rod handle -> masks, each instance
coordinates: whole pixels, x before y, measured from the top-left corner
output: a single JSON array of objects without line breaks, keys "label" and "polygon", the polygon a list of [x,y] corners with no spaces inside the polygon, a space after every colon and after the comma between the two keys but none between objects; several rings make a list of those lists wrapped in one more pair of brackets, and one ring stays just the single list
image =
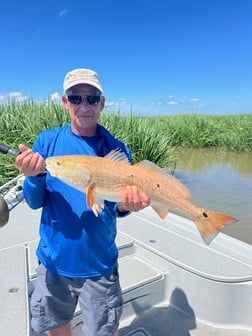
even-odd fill
[{"label": "rod handle", "polygon": [[[16,158],[20,153],[13,149],[3,143],[0,143],[0,153],[5,154],[9,156],[14,157]],[[41,173],[37,176],[41,176],[46,174],[47,172],[47,171],[45,167],[45,162],[44,165],[41,171]]]},{"label": "rod handle", "polygon": [[13,157],[17,157],[20,153],[6,145],[4,143],[0,143],[0,153],[8,155]]}]

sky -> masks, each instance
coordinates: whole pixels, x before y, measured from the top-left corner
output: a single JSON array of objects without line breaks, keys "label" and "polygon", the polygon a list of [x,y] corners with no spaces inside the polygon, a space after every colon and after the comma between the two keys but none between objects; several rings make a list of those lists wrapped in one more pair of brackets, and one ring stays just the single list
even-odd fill
[{"label": "sky", "polygon": [[95,70],[101,79],[106,99],[106,109],[141,115],[174,115],[183,113],[226,114],[252,113],[252,0],[246,0],[91,0],[87,1],[81,0],[10,0],[1,2],[0,21],[0,103],[10,99],[23,100],[29,98],[41,102],[51,99],[60,99],[62,92],[62,85],[66,72],[76,68],[89,68]]}]

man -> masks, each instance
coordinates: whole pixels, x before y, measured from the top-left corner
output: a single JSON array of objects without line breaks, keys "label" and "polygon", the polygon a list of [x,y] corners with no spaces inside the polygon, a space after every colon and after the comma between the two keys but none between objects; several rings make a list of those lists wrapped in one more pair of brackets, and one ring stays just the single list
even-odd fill
[{"label": "man", "polygon": [[116,203],[106,201],[104,209],[98,218],[93,214],[92,209],[86,207],[85,194],[65,184],[48,173],[44,173],[44,160],[50,156],[76,154],[104,156],[114,149],[120,148],[131,159],[130,151],[125,145],[113,137],[107,130],[97,123],[99,116],[105,105],[105,99],[100,81],[96,73],[88,69],[76,69],[66,74],[63,86],[64,92],[62,99],[64,105],[70,116],[70,125],[44,131],[38,137],[32,150],[23,145],[18,146],[21,153],[16,160],[16,168],[27,176],[24,185],[24,196],[30,207],[34,209],[43,207],[40,225],[40,240],[37,251],[37,256],[40,264],[37,270],[38,278],[37,284],[31,298],[31,325],[35,332],[40,333],[48,331],[50,336],[71,336],[71,322],[78,300],[83,316],[83,329],[86,336],[118,336],[118,327],[122,309],[122,297],[117,270],[118,252],[115,244],[116,230],[116,217],[126,215],[131,211],[138,211],[149,205],[149,199],[147,195],[141,193],[133,186],[128,186],[122,195],[122,202]]}]

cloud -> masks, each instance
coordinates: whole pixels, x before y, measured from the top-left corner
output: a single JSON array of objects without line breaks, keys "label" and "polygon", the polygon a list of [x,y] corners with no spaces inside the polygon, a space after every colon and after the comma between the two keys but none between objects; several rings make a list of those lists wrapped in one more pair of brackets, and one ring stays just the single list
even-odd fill
[{"label": "cloud", "polygon": [[104,107],[109,108],[111,108],[109,107],[114,108],[114,107],[116,108],[126,105],[127,105],[127,99],[124,97],[120,98],[119,97],[117,101],[114,101],[106,102],[106,106]]},{"label": "cloud", "polygon": [[[26,102],[30,100],[34,100],[32,98],[20,92],[10,92],[8,93],[0,94],[0,104],[3,104],[8,103],[13,101],[21,103]],[[55,92],[56,93],[51,94],[49,100],[55,102],[55,103],[60,102],[61,102],[61,96],[59,93]],[[46,100],[42,102],[48,102],[48,100]],[[38,103],[40,102],[36,100]]]},{"label": "cloud", "polygon": [[125,105],[127,102],[126,98],[124,97],[120,98],[118,100],[119,105]]},{"label": "cloud", "polygon": [[59,12],[59,17],[62,17],[66,15],[68,11],[67,9],[64,9]]},{"label": "cloud", "polygon": [[200,98],[192,98],[188,100],[190,101],[189,102],[195,103],[193,102],[199,102],[200,100]]},{"label": "cloud", "polygon": [[54,92],[56,93],[51,94],[50,99],[51,100],[54,102],[60,102],[61,100],[61,96],[58,92]]},{"label": "cloud", "polygon": [[9,92],[8,95],[9,98],[19,98],[23,96],[21,92]]},{"label": "cloud", "polygon": [[168,100],[167,105],[176,105],[179,103],[173,100],[170,101],[169,102]]},{"label": "cloud", "polygon": [[160,101],[156,102],[157,101],[153,101],[150,105],[151,106],[160,106],[164,104]]},{"label": "cloud", "polygon": [[23,102],[29,100],[29,97],[25,95],[24,95],[20,92],[8,92],[10,93],[0,95],[0,102],[3,103],[7,103],[11,101],[19,102]]},{"label": "cloud", "polygon": [[115,105],[115,102],[113,101],[109,102],[106,102],[106,107],[111,107]]},{"label": "cloud", "polygon": [[244,99],[243,96],[238,95],[232,98],[235,98],[233,99],[240,101]]}]

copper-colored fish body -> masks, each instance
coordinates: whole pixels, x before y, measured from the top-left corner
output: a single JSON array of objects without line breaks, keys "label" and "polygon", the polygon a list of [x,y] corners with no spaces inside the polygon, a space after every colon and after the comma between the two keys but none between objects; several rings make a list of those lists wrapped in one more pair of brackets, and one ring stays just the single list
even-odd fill
[{"label": "copper-colored fish body", "polygon": [[208,245],[224,225],[236,222],[236,219],[224,214],[200,208],[190,202],[190,194],[187,188],[178,180],[150,161],[145,160],[134,165],[130,164],[125,154],[117,151],[112,151],[105,157],[97,157],[82,155],[59,156],[55,157],[47,158],[46,163],[47,170],[54,176],[87,194],[87,206],[92,208],[97,217],[103,209],[105,200],[116,202],[121,202],[122,191],[129,185],[133,185],[137,187],[139,191],[146,193],[149,197],[152,208],[156,211],[160,218],[165,219],[170,211],[186,216],[194,221],[202,237]]}]

